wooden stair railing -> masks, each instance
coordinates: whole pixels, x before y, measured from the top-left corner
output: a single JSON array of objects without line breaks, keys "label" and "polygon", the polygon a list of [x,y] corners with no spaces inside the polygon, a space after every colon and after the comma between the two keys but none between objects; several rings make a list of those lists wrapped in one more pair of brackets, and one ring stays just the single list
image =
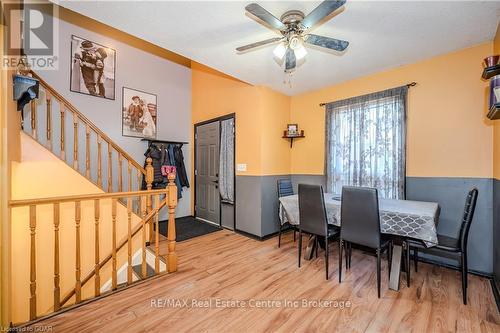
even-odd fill
[{"label": "wooden stair railing", "polygon": [[[43,91],[45,91],[45,101],[33,100],[30,105],[30,121],[24,123],[23,127],[25,132],[104,191],[109,192],[116,192],[141,190],[143,177],[147,188],[151,191],[154,174],[151,158],[146,160],[146,166],[143,167],[123,149],[93,123],[73,105],[53,88],[37,74],[31,70],[31,75],[39,81]],[[146,207],[148,213],[151,209],[152,197],[148,196],[146,200]],[[133,213],[140,214],[139,202],[133,204]],[[59,114],[53,114],[54,103],[58,105]],[[39,126],[44,129],[46,135],[40,135]],[[38,109],[39,104],[45,105],[44,111]],[[68,145],[72,145],[72,153],[68,154]],[[70,119],[72,125],[70,129],[66,128]],[[45,117],[40,117],[39,112],[45,112]],[[106,176],[103,171],[103,164],[106,165]],[[78,158],[84,154],[83,163]],[[82,143],[84,147],[83,154],[80,147]],[[92,165],[95,165],[94,173]],[[56,145],[55,140],[59,141]]]},{"label": "wooden stair railing", "polygon": [[[94,277],[95,284],[94,297],[100,296],[101,281],[100,271],[107,262],[112,261],[111,281],[113,291],[119,288],[117,281],[117,253],[127,245],[127,285],[132,284],[132,239],[137,233],[142,232],[142,278],[147,278],[146,269],[146,235],[153,228],[147,228],[147,224],[155,225],[155,262],[159,262],[159,231],[158,218],[160,210],[168,205],[168,232],[167,239],[168,251],[166,260],[167,266],[167,272],[175,272],[177,268],[175,221],[175,209],[177,205],[177,188],[174,182],[176,174],[169,174],[167,189],[157,190],[122,192],[69,196],[51,198],[20,200],[10,200],[9,205],[10,209],[29,207],[29,221],[28,225],[30,233],[29,284],[30,295],[29,302],[29,321],[37,319],[37,255],[36,251],[37,213],[37,206],[52,205],[53,209],[54,254],[53,261],[53,306],[54,312],[60,311],[65,304],[74,296],[76,304],[82,302],[82,287]],[[60,226],[66,222],[61,220],[61,206],[65,203],[74,203],[75,259],[75,284],[71,291],[61,300],[60,282],[61,278],[60,263]],[[112,252],[101,261],[99,250],[101,242],[99,231],[101,227],[102,216],[101,212],[102,200],[111,200],[111,209],[112,239],[111,244]],[[93,201],[95,243],[89,248],[81,244],[82,210],[82,202]],[[81,276],[82,265],[81,260],[81,255],[83,251],[94,251],[95,257],[95,263],[93,268],[82,281]],[[132,198],[140,198],[142,217],[141,221],[132,229]],[[127,218],[121,222],[117,213],[117,200],[125,197],[127,204]],[[127,223],[127,235],[117,243],[117,223]],[[155,204],[147,214],[146,210],[146,196],[153,196]],[[161,274],[158,263],[155,267],[155,274]],[[161,201],[160,196],[165,195],[165,199]],[[19,224],[23,221],[15,221]]]}]

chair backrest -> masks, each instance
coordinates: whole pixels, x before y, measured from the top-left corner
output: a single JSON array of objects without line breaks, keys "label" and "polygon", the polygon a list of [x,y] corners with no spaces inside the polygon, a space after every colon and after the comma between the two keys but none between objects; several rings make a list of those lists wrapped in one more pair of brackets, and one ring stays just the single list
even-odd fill
[{"label": "chair backrest", "polygon": [[351,187],[345,186],[342,188],[341,209],[341,239],[372,248],[380,248],[380,222],[378,196],[377,189],[364,187]]},{"label": "chair backrest", "polygon": [[472,188],[469,192],[466,198],[460,233],[460,245],[462,251],[466,251],[467,247],[468,237],[471,223],[473,219],[474,214],[478,195],[478,191],[477,188]]},{"label": "chair backrest", "polygon": [[303,231],[313,234],[323,236],[327,236],[327,219],[322,186],[315,185],[299,184],[298,186],[299,208],[299,228]]},{"label": "chair backrest", "polygon": [[294,195],[292,183],[290,179],[278,179],[277,181],[278,197],[282,197],[287,196]]}]

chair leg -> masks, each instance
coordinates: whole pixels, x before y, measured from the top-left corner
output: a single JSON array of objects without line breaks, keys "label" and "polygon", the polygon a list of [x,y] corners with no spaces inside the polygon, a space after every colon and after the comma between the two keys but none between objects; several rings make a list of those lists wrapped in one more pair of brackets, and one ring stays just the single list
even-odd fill
[{"label": "chair leg", "polygon": [[467,253],[465,252],[463,253],[464,261],[465,277],[465,284],[467,290],[468,288],[468,270]]},{"label": "chair leg", "polygon": [[349,268],[349,249],[350,243],[346,241],[344,242],[345,254],[345,258],[346,270],[350,269]]},{"label": "chair leg", "polygon": [[343,245],[343,241],[341,238],[339,241],[339,283],[341,283],[342,267],[342,263],[343,257],[342,259]]},{"label": "chair leg", "polygon": [[298,256],[298,266],[300,269],[301,265],[301,260],[302,244],[302,232],[299,228],[299,233]]},{"label": "chair leg", "polygon": [[328,249],[329,249],[328,244],[328,236],[325,236],[325,260],[326,276],[326,280],[330,279],[329,278],[329,270],[328,253],[329,252]]},{"label": "chair leg", "polygon": [[387,249],[388,255],[388,270],[389,274],[388,276],[390,281],[390,277],[392,262],[393,245],[392,240],[388,246],[388,251]]},{"label": "chair leg", "polygon": [[407,287],[410,287],[410,270],[411,272],[410,265],[410,247],[409,243],[406,243],[406,262],[407,264],[406,269]]},{"label": "chair leg", "polygon": [[376,250],[377,256],[377,286],[378,298],[380,298],[381,290],[381,283],[380,279],[381,271],[381,260],[380,249],[378,249]]},{"label": "chair leg", "polygon": [[349,243],[348,246],[349,246],[348,259],[348,268],[351,269],[351,265],[352,253],[352,243]]},{"label": "chair leg", "polygon": [[415,272],[418,272],[418,248],[415,247],[413,253],[414,258]]},{"label": "chair leg", "polygon": [[280,223],[279,231],[278,244],[278,248],[280,248],[281,241],[281,237],[283,225],[281,224]]},{"label": "chair leg", "polygon": [[462,283],[463,301],[464,305],[467,305],[467,265],[465,255],[465,253],[462,253],[461,256],[461,265],[462,279]]},{"label": "chair leg", "polygon": [[318,236],[315,236],[315,243],[314,247],[315,251],[315,257],[318,258],[318,254],[319,242]]}]

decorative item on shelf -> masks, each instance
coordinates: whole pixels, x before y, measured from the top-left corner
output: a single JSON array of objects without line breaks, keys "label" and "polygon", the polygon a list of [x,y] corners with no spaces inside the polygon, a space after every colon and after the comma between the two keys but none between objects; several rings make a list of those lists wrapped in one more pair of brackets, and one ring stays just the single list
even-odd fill
[{"label": "decorative item on shelf", "polygon": [[484,64],[485,62],[486,67],[492,67],[498,64],[500,57],[499,55],[492,55],[494,56],[490,56],[484,59]]},{"label": "decorative item on shelf", "polygon": [[484,59],[484,63],[485,67],[483,71],[482,78],[486,80],[491,78],[499,74],[500,74],[500,63],[499,65],[500,56],[498,55],[493,55]]},{"label": "decorative item on shelf", "polygon": [[299,134],[298,125],[296,124],[288,124],[287,126],[287,130],[284,130],[283,134],[283,138],[290,139],[290,147],[294,146],[293,145],[293,139],[298,138],[304,138],[304,130],[301,130]]},{"label": "decorative item on shelf", "polygon": [[287,127],[287,135],[289,136],[293,136],[298,135],[298,124],[288,124]]}]

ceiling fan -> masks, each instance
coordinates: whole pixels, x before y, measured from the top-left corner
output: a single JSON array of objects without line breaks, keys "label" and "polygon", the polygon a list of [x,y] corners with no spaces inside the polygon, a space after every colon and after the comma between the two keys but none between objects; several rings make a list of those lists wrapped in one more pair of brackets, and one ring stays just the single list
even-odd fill
[{"label": "ceiling fan", "polygon": [[307,52],[304,46],[309,44],[337,51],[344,51],[350,43],[346,41],[308,33],[306,32],[343,5],[347,0],[328,0],[323,2],[310,13],[306,16],[300,10],[290,10],[284,13],[279,19],[255,2],[245,7],[246,11],[261,20],[262,24],[281,34],[281,37],[276,37],[235,48],[239,52],[245,52],[263,46],[280,42],[273,52],[275,61],[281,66],[285,63],[285,72],[290,73],[294,71],[296,67],[304,62]]}]

